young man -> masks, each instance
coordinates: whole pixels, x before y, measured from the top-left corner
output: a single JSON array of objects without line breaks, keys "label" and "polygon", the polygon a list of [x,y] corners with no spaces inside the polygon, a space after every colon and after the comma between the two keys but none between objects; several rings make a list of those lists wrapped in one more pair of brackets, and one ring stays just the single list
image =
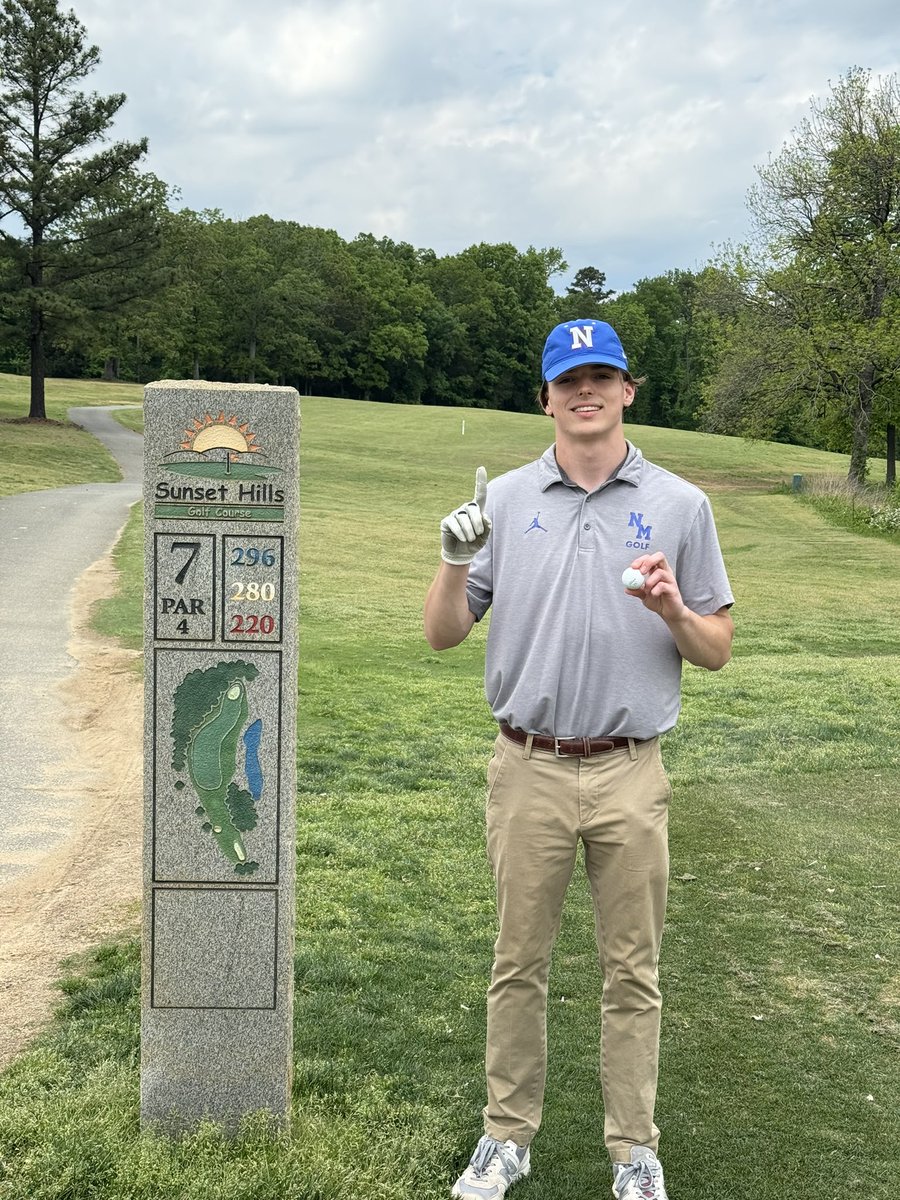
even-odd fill
[{"label": "young man", "polygon": [[[603,984],[601,1015],[601,1070],[606,1147],[612,1160],[616,1200],[666,1200],[654,1115],[661,1005],[657,970],[668,877],[667,810],[671,792],[660,757],[659,736],[674,726],[679,712],[682,660],[716,671],[730,659],[733,630],[729,609],[733,601],[708,501],[700,489],[650,463],[624,437],[623,416],[637,389],[616,331],[606,323],[584,319],[556,326],[545,342],[540,403],[555,424],[555,442],[539,460],[491,481],[479,467],[475,497],[441,522],[441,564],[425,603],[425,635],[434,650],[457,646],[492,606],[486,656],[485,693],[500,727],[488,771],[487,844],[496,884],[499,927],[487,1007],[485,1133],[451,1194],[469,1200],[497,1200],[530,1170],[530,1144],[540,1125],[546,1069],[546,1001],[551,952],[580,839],[592,895]],[[631,566],[645,578],[638,588],[625,589],[621,573]]]}]

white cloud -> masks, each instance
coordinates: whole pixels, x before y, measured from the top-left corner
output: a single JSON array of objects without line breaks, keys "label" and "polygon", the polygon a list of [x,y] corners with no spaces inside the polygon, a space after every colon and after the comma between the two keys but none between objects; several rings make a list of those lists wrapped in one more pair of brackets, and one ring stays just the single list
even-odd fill
[{"label": "white cloud", "polygon": [[592,262],[621,289],[643,276],[702,265],[716,243],[742,236],[746,220],[745,198],[757,165],[779,150],[817,97],[855,64],[882,74],[900,70],[900,33],[892,0],[860,0],[850,8],[837,0],[636,0],[564,6],[553,0],[333,0],[205,0],[194,8],[181,0],[153,0],[127,7],[113,0],[75,0],[76,11],[104,56],[90,87],[129,94],[115,136],[150,136],[149,168],[180,189],[190,207],[217,207],[238,218],[260,212],[336,229],[346,238],[366,230],[448,253],[480,240],[560,246],[573,269]]},{"label": "white cloud", "polygon": [[258,102],[265,103],[266,94],[273,100],[322,99],[342,95],[355,97],[365,103],[365,88],[377,83],[378,5],[364,0],[350,0],[342,4],[323,3],[284,6],[284,11],[277,13],[271,25],[259,23],[252,9],[240,27],[229,30],[219,44],[218,51],[236,75],[244,75],[250,83],[255,79]]}]

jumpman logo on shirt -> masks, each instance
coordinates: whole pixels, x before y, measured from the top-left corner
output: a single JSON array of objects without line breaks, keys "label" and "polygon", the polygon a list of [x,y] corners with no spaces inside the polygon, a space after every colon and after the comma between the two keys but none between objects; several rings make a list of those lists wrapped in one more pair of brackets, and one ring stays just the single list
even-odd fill
[{"label": "jumpman logo on shirt", "polygon": [[549,532],[546,528],[540,524],[539,518],[540,516],[540,512],[539,510],[533,519],[531,524],[525,531],[525,533],[539,529],[545,532]]}]

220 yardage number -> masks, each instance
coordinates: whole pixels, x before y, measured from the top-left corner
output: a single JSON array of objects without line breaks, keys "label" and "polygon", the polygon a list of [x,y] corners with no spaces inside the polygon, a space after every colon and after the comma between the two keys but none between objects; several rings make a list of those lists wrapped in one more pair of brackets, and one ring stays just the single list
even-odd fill
[{"label": "220 yardage number", "polygon": [[268,614],[261,616],[254,614],[233,614],[231,626],[229,632],[233,634],[243,634],[251,636],[256,634],[271,635],[275,630],[275,618]]}]

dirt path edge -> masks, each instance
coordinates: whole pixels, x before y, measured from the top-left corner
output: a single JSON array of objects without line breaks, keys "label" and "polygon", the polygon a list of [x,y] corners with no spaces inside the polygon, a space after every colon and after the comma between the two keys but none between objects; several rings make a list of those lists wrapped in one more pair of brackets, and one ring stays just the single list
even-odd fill
[{"label": "dirt path edge", "polygon": [[51,783],[56,792],[74,797],[73,833],[64,844],[0,890],[0,1069],[7,1064],[45,1027],[61,997],[55,985],[60,976],[60,961],[117,933],[134,933],[138,927],[141,892],[143,687],[136,665],[140,655],[98,635],[88,626],[95,602],[116,590],[117,574],[109,554],[83,572],[72,591],[69,652],[76,667],[58,686],[65,713],[58,735],[63,745],[63,765],[55,769]]}]

